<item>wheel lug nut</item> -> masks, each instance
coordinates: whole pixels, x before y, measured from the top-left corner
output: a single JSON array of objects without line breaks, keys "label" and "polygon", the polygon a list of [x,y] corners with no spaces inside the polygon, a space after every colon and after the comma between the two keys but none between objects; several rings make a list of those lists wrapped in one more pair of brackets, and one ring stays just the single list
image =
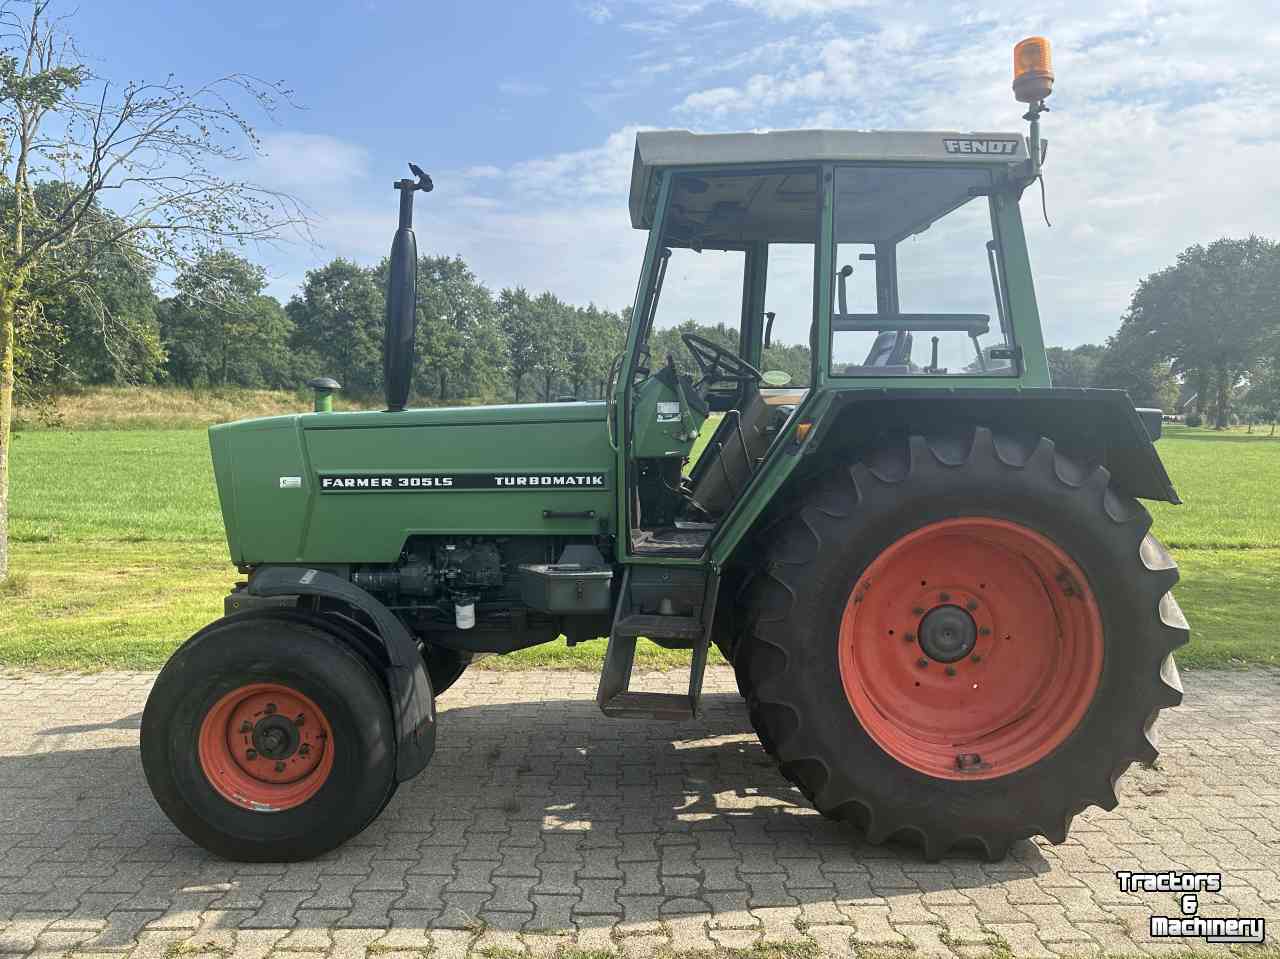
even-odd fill
[{"label": "wheel lug nut", "polygon": [[277,707],[275,703],[270,703],[270,702],[266,704],[264,711],[269,715],[276,713]]},{"label": "wheel lug nut", "polygon": [[251,748],[246,751],[246,758],[249,760],[256,760],[258,756],[257,750]]},{"label": "wheel lug nut", "polygon": [[948,676],[956,676],[956,669],[951,666],[947,666],[944,673]]},{"label": "wheel lug nut", "polygon": [[920,668],[926,668],[928,665],[928,659],[921,657],[923,658],[918,659],[916,665]]},{"label": "wheel lug nut", "polygon": [[944,592],[939,594],[939,598],[940,602],[945,603],[950,602],[951,598],[949,593]]},{"label": "wheel lug nut", "polygon": [[988,636],[992,633],[990,629],[986,627],[979,628],[979,636]]},{"label": "wheel lug nut", "polygon": [[971,657],[971,661],[976,664],[981,662],[982,658],[980,654],[976,654]]},{"label": "wheel lug nut", "polygon": [[305,725],[305,717],[303,714],[299,714],[294,720],[294,725],[297,727],[301,727]]},{"label": "wheel lug nut", "polygon": [[282,773],[286,770],[286,766],[284,762],[276,762],[275,767],[275,771],[278,773]]},{"label": "wheel lug nut", "polygon": [[908,632],[904,634],[903,638],[906,643],[911,643],[915,641],[915,636],[912,632]]},{"label": "wheel lug nut", "polygon": [[922,607],[916,606],[918,607],[914,607],[912,611],[914,615],[924,615],[925,609]]},{"label": "wheel lug nut", "polygon": [[253,729],[253,724],[247,720],[242,723],[239,731],[243,734],[251,733]]},{"label": "wheel lug nut", "polygon": [[309,755],[311,748],[309,744],[303,743],[299,748],[299,755],[305,756]]},{"label": "wheel lug nut", "polygon": [[977,610],[979,605],[976,600],[970,599],[966,605],[966,608],[971,612]]}]

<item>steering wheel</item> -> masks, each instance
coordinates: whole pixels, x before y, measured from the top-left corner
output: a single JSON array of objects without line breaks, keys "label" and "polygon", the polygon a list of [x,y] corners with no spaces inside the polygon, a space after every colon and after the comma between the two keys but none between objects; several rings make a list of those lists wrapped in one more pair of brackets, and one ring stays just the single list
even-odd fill
[{"label": "steering wheel", "polygon": [[763,375],[759,370],[722,346],[693,333],[682,333],[681,337],[703,376],[694,387],[699,388],[707,384],[726,381],[740,382],[760,382]]}]

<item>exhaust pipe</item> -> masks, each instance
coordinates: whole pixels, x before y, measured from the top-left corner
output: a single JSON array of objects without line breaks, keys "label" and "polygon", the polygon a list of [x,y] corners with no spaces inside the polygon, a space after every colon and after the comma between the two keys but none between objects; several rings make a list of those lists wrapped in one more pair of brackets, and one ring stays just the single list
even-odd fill
[{"label": "exhaust pipe", "polygon": [[410,391],[415,354],[416,316],[416,271],[417,261],[416,240],[412,227],[414,191],[430,192],[433,188],[432,178],[411,162],[409,166],[417,180],[403,179],[392,184],[400,193],[399,222],[391,247],[386,295],[384,350],[384,378],[387,412],[404,412]]}]

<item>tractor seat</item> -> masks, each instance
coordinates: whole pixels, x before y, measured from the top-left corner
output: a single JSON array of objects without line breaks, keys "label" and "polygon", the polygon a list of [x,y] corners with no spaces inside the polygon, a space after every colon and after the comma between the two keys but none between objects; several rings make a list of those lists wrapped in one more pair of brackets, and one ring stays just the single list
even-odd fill
[{"label": "tractor seat", "polygon": [[690,498],[693,505],[708,517],[719,517],[729,508],[751,480],[755,471],[769,449],[775,430],[770,428],[778,417],[778,407],[770,406],[758,390],[754,388],[739,410],[730,410],[725,414],[693,471]]},{"label": "tractor seat", "polygon": [[898,331],[885,331],[878,334],[863,365],[869,367],[903,366],[908,364],[912,348],[912,336],[909,332],[900,337]]},{"label": "tractor seat", "polygon": [[844,367],[842,375],[852,376],[905,375],[911,373],[910,358],[912,347],[912,335],[908,332],[900,338],[898,331],[883,331],[878,334],[863,365],[850,364]]}]

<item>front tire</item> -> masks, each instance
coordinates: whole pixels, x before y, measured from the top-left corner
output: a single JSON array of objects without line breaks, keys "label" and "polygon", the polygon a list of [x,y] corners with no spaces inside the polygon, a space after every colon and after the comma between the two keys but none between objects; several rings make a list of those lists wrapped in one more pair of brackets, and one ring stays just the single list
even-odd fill
[{"label": "front tire", "polygon": [[1187,625],[1169,591],[1177,579],[1176,564],[1148,531],[1151,518],[1138,502],[1109,488],[1109,473],[1057,453],[1051,440],[1021,441],[978,428],[967,436],[910,440],[869,453],[862,462],[835,472],[768,535],[774,543],[765,572],[753,583],[749,634],[739,650],[752,720],[766,749],[822,813],[862,825],[872,843],[899,836],[916,840],[931,860],[957,845],[976,847],[992,860],[1003,857],[1012,841],[1038,834],[1062,843],[1072,818],[1089,805],[1115,808],[1114,783],[1132,762],[1156,759],[1154,724],[1160,709],[1180,703],[1181,688],[1171,651],[1187,641]]},{"label": "front tire", "polygon": [[375,818],[395,790],[395,728],[385,690],[363,656],[317,624],[278,616],[248,613],[221,619],[195,635],[174,654],[156,680],[143,714],[141,748],[144,771],[157,802],[182,833],[217,856],[238,861],[300,861],[320,855],[360,832]]}]

